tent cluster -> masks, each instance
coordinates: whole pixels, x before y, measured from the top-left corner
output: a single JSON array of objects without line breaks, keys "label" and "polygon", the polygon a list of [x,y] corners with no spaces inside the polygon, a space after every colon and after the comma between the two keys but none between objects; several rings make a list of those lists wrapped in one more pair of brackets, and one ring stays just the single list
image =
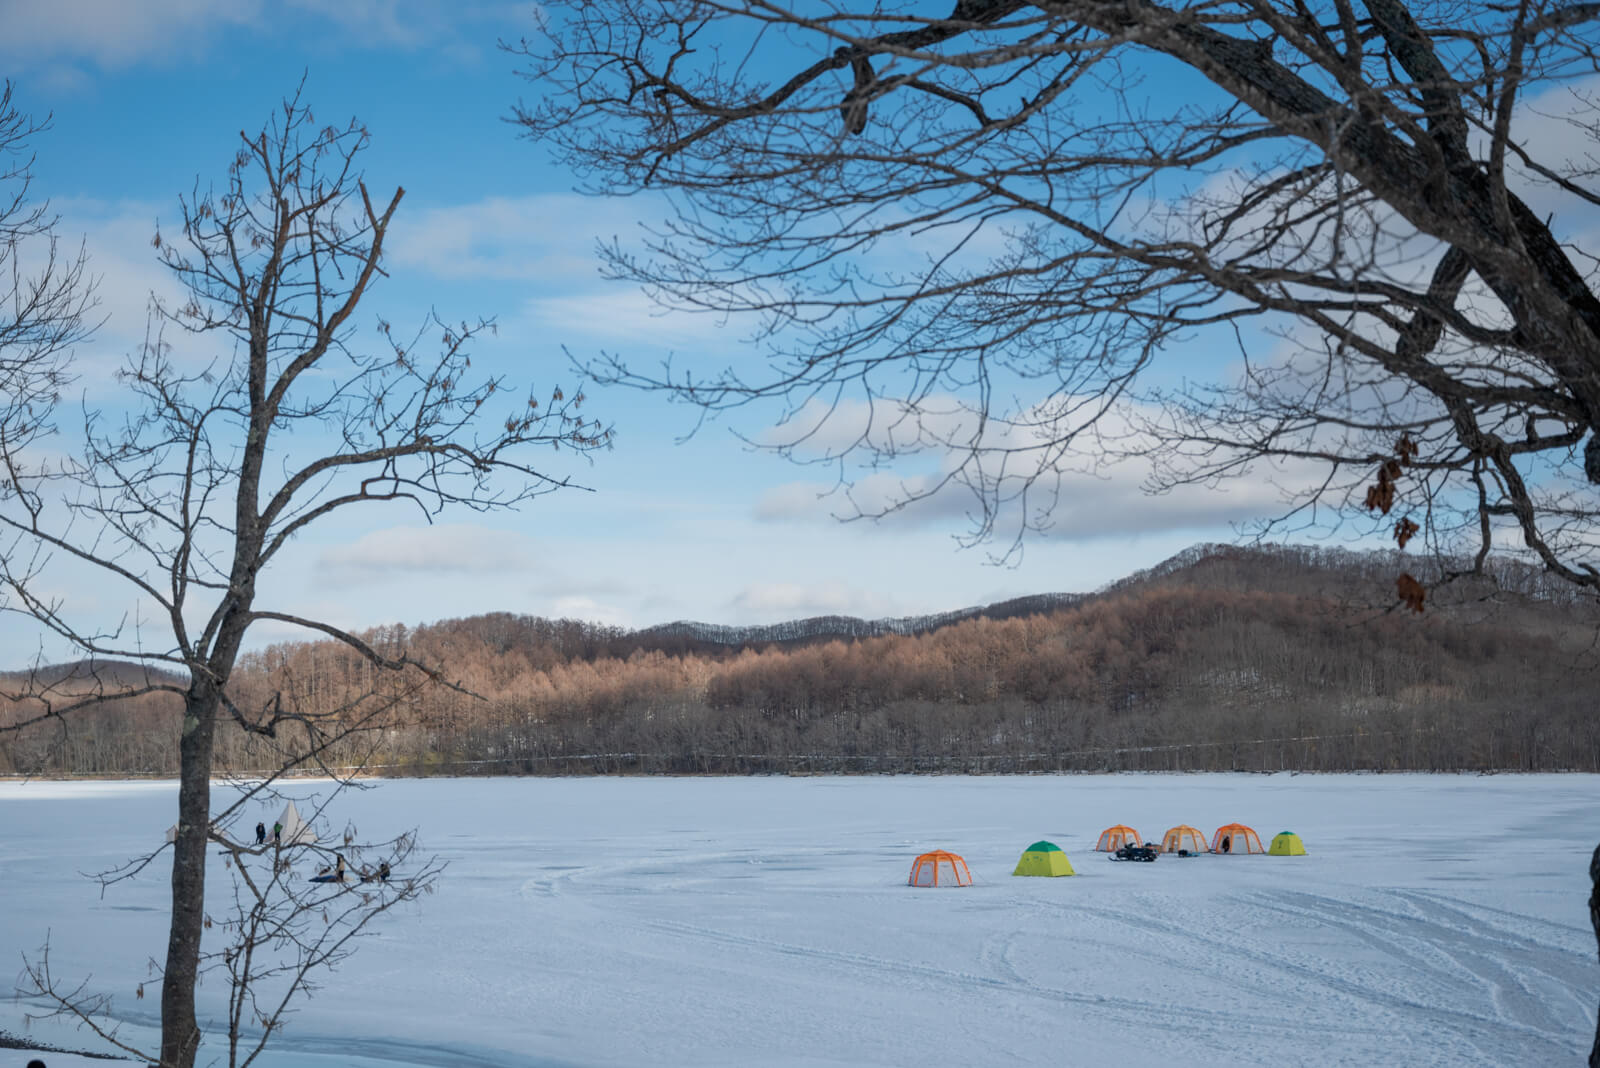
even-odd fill
[{"label": "tent cluster", "polygon": [[[1290,831],[1282,831],[1272,839],[1270,847],[1263,848],[1259,835],[1250,827],[1236,822],[1218,827],[1209,842],[1203,833],[1191,826],[1181,825],[1169,829],[1163,837],[1159,852],[1192,855],[1204,853],[1288,856],[1307,855],[1300,837]],[[972,884],[971,869],[960,855],[942,850],[936,850],[916,856],[908,882],[912,886],[967,886]],[[1076,874],[1064,852],[1054,843],[1041,839],[1025,849],[1012,873],[1016,876],[1068,876]],[[1142,838],[1134,828],[1119,824],[1102,832],[1095,847],[1096,851],[1109,852],[1141,846]]]},{"label": "tent cluster", "polygon": [[[1269,854],[1278,856],[1307,855],[1300,837],[1291,831],[1282,831],[1273,838],[1269,847],[1264,847],[1258,833],[1249,826],[1235,822],[1218,827],[1209,840],[1200,830],[1188,825],[1179,825],[1165,831],[1159,852],[1187,855],[1210,853],[1221,855]],[[1143,839],[1134,828],[1119,824],[1102,832],[1095,849],[1104,852],[1114,852],[1129,845],[1138,846]]]}]

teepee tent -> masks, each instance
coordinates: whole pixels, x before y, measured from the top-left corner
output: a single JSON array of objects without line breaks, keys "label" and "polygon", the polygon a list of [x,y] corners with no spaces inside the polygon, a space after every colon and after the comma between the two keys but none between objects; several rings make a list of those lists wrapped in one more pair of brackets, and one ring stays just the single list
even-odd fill
[{"label": "teepee tent", "polygon": [[1306,851],[1302,841],[1297,834],[1286,830],[1279,833],[1272,839],[1268,851],[1269,855],[1280,856],[1297,856],[1306,855]]},{"label": "teepee tent", "polygon": [[914,860],[908,883],[913,886],[968,886],[972,881],[966,862],[961,856],[940,850],[921,854]]},{"label": "teepee tent", "polygon": [[277,842],[284,846],[296,844],[314,844],[318,839],[311,826],[301,816],[292,800],[287,803],[277,822],[281,827]]},{"label": "teepee tent", "polygon": [[1142,839],[1136,830],[1128,826],[1119,824],[1101,832],[1095,851],[1114,852],[1126,845],[1132,845],[1137,846],[1142,844]]},{"label": "teepee tent", "polygon": [[1161,851],[1165,853],[1176,853],[1182,851],[1190,853],[1203,853],[1209,851],[1204,834],[1195,828],[1187,825],[1179,825],[1168,830],[1163,837]]},{"label": "teepee tent", "polygon": [[1070,876],[1076,874],[1065,854],[1053,843],[1041,840],[1027,847],[1012,874],[1016,876]]},{"label": "teepee tent", "polygon": [[1220,854],[1260,854],[1265,852],[1257,833],[1248,826],[1238,823],[1231,823],[1218,828],[1213,837],[1211,848],[1212,852]]}]

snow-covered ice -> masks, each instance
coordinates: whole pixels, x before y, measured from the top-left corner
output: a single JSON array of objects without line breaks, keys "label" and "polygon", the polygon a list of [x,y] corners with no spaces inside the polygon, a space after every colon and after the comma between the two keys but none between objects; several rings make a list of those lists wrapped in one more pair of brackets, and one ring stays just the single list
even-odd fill
[{"label": "snow-covered ice", "polygon": [[[449,864],[438,894],[381,920],[377,934],[293,1018],[265,1064],[314,1068],[399,1066],[1076,1064],[1163,1065],[1578,1064],[1592,1039],[1600,970],[1586,912],[1588,855],[1600,837],[1600,777],[1130,775],[1126,776],[408,780],[346,794],[336,808],[372,839],[413,827]],[[166,864],[105,895],[84,876],[160,843],[176,808],[173,783],[55,783],[0,783],[0,945],[16,965],[50,933],[53,968],[111,993],[128,1036],[150,1040],[159,998],[132,996],[165,943]],[[1237,819],[1268,837],[1286,828],[1302,835],[1310,856],[1165,858],[1154,864],[1114,864],[1090,850],[1100,829],[1124,821],[1152,840],[1178,822],[1210,829]],[[912,889],[904,884],[914,855],[936,847],[962,853],[977,880],[971,888]],[[1061,845],[1080,874],[1055,880],[1009,876],[1022,849],[1042,837]],[[56,1045],[92,1049],[92,1036],[44,1023],[27,1033]],[[0,1029],[22,1034],[24,1003],[0,1000]],[[202,988],[202,1013],[221,1014],[222,989]],[[45,1054],[49,1068],[107,1063]],[[0,1050],[0,1067],[25,1064],[29,1055]],[[295,785],[326,796],[327,782]]]}]

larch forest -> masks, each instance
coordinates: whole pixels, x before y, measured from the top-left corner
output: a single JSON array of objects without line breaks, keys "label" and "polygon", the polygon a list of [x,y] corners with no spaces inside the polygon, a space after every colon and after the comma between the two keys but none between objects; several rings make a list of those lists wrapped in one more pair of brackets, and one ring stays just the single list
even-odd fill
[{"label": "larch forest", "polygon": [[[1091,594],[1042,595],[944,615],[872,622],[832,616],[750,629],[680,623],[635,630],[504,613],[368,631],[363,638],[382,651],[450,665],[448,683],[405,693],[400,714],[379,737],[361,735],[324,757],[321,768],[365,766],[374,774],[693,774],[1244,770],[1600,771],[1600,718],[1593,713],[1600,658],[1600,613],[1574,588],[1537,569],[1501,559],[1487,575],[1444,586],[1421,615],[1394,606],[1397,555],[1321,548],[1205,545]],[[69,722],[42,722],[0,750],[0,774],[171,776],[177,765],[177,723],[161,694],[103,705]],[[245,655],[232,684],[234,705],[246,709],[268,700],[323,717],[384,694],[382,672],[337,642],[284,643]],[[95,687],[132,687],[146,668],[77,664],[38,669],[63,697]],[[218,771],[245,773],[266,765],[254,734],[231,726],[218,733]]]}]

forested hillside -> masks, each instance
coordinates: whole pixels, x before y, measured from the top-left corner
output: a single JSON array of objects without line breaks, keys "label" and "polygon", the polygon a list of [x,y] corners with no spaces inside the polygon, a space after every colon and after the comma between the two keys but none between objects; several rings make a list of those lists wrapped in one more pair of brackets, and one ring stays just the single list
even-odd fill
[{"label": "forested hillside", "polygon": [[[1460,580],[1437,589],[1423,615],[1393,607],[1399,560],[1388,554],[1205,546],[1088,596],[1049,595],[922,619],[868,622],[830,618],[744,629],[678,624],[635,631],[506,614],[374,630],[365,636],[380,652],[446,665],[442,685],[368,692],[392,684],[351,651],[331,643],[287,643],[246,657],[231,689],[238,708],[281,707],[313,719],[382,699],[396,705],[395,726],[370,742],[370,761],[386,774],[674,773],[1105,770],[1119,769],[1278,770],[1425,769],[1600,770],[1600,612],[1568,587],[1518,565],[1498,563],[1494,581]],[[77,720],[35,727],[0,755],[0,770],[80,774],[169,773],[175,768],[177,717],[159,714],[164,695],[149,695]],[[262,747],[275,743],[233,727],[219,743],[219,758],[234,771],[269,765]],[[82,670],[62,690],[90,685]],[[335,755],[334,764],[366,756],[353,750]],[[126,672],[102,684],[130,685]]]}]

